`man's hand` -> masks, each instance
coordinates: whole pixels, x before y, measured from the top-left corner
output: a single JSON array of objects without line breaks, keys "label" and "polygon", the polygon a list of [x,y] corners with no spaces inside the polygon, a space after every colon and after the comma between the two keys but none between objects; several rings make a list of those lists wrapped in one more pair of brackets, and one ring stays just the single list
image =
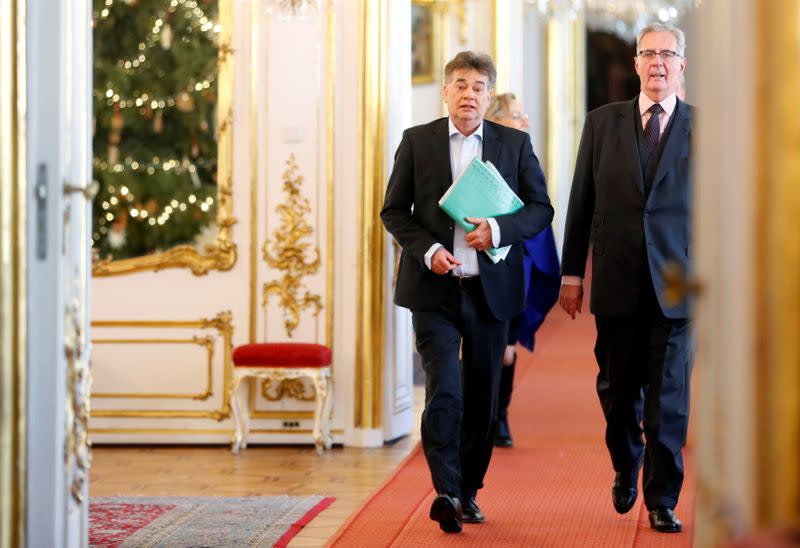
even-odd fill
[{"label": "man's hand", "polygon": [[569,285],[565,284],[561,286],[559,297],[559,304],[574,320],[576,312],[580,313],[582,309],[582,303],[584,291],[582,285]]},{"label": "man's hand", "polygon": [[443,247],[440,247],[431,258],[431,270],[435,273],[441,275],[447,274],[454,268],[462,263],[455,258],[449,251]]},{"label": "man's hand", "polygon": [[466,218],[465,220],[470,223],[477,225],[475,229],[470,232],[466,236],[466,241],[469,247],[476,249],[478,251],[484,251],[493,247],[492,242],[492,235],[491,228],[488,222],[485,218]]}]

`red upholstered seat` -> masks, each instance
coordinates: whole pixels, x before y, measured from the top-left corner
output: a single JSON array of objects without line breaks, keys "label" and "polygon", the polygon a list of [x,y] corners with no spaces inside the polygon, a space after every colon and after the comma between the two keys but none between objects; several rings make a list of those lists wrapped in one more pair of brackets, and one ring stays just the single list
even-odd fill
[{"label": "red upholstered seat", "polygon": [[331,350],[326,346],[317,344],[301,343],[255,343],[242,345],[234,349],[233,356],[233,362],[236,367],[325,367],[331,364]]}]

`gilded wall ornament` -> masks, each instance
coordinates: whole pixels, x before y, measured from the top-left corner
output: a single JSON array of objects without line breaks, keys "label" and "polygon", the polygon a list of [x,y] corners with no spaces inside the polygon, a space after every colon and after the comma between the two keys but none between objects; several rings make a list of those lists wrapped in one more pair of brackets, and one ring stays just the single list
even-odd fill
[{"label": "gilded wall ornament", "polygon": [[[301,196],[300,192],[303,176],[298,173],[299,167],[293,153],[286,162],[287,168],[283,175],[283,189],[287,196],[285,201],[276,207],[281,219],[280,225],[274,230],[272,238],[267,238],[262,248],[264,260],[269,266],[282,272],[282,278],[264,284],[262,293],[263,297],[262,306],[266,307],[271,295],[278,295],[279,306],[284,310],[284,324],[288,337],[292,338],[292,333],[299,323],[301,311],[310,308],[314,309],[314,317],[323,309],[320,296],[307,291],[300,297],[302,279],[317,272],[320,265],[320,252],[318,246],[311,250],[311,244],[307,240],[313,233],[313,229],[306,220],[306,215],[312,212],[308,199]],[[305,257],[310,250],[314,257],[310,262]]]},{"label": "gilded wall ornament", "polygon": [[65,459],[71,496],[77,504],[82,504],[84,499],[84,488],[91,462],[91,444],[89,438],[88,422],[90,411],[90,398],[91,376],[89,364],[84,353],[86,343],[80,320],[81,306],[77,298],[66,307],[64,346],[67,365],[66,436]]},{"label": "gilded wall ornament", "polygon": [[278,401],[286,397],[293,398],[302,401],[315,401],[316,397],[316,392],[313,383],[306,383],[304,378],[285,378],[276,380],[268,378],[262,382],[262,394],[265,399],[272,401]]}]

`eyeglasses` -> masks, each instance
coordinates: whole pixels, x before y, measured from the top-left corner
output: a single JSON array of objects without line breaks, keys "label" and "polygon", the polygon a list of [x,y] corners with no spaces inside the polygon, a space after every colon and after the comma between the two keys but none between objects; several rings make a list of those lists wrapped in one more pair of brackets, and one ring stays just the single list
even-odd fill
[{"label": "eyeglasses", "polygon": [[523,112],[517,111],[514,111],[510,112],[510,118],[517,120],[523,119],[526,120],[528,119],[528,114]]},{"label": "eyeglasses", "polygon": [[648,49],[637,52],[639,56],[647,60],[652,60],[657,54],[663,61],[667,61],[683,57],[676,52],[672,50],[663,50],[659,51]]}]

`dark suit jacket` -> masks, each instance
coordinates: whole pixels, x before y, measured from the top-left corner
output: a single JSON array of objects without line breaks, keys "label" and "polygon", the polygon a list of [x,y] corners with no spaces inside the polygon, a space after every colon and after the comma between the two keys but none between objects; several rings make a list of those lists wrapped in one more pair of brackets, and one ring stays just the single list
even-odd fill
[{"label": "dark suit jacket", "polygon": [[678,100],[663,147],[649,194],[645,199],[635,124],[641,124],[637,98],[631,101],[608,104],[589,113],[586,118],[577,158],[567,217],[562,258],[562,274],[583,276],[588,250],[590,231],[594,230],[592,265],[591,311],[598,315],[621,316],[634,314],[642,288],[642,261],[645,256],[653,285],[664,316],[675,319],[688,317],[690,304],[687,298],[676,306],[667,306],[663,299],[663,269],[668,260],[677,263],[687,276],[689,271],[691,199],[691,139],[693,107]]},{"label": "dark suit jacket", "polygon": [[[381,218],[386,228],[402,247],[395,293],[395,304],[413,310],[434,310],[443,304],[455,281],[452,276],[435,274],[424,265],[424,254],[436,243],[441,243],[448,251],[453,252],[454,223],[437,202],[452,183],[448,127],[448,117],[407,129],[397,150],[393,170],[388,182]],[[525,295],[522,251],[520,242],[534,235],[550,224],[553,214],[546,190],[544,176],[526,133],[485,121],[483,132],[483,160],[492,162],[512,189],[526,205],[515,213],[495,218],[500,229],[501,245],[514,244],[506,259],[495,264],[482,252],[478,253],[480,277],[488,305],[496,319],[506,320],[523,310]]]}]

